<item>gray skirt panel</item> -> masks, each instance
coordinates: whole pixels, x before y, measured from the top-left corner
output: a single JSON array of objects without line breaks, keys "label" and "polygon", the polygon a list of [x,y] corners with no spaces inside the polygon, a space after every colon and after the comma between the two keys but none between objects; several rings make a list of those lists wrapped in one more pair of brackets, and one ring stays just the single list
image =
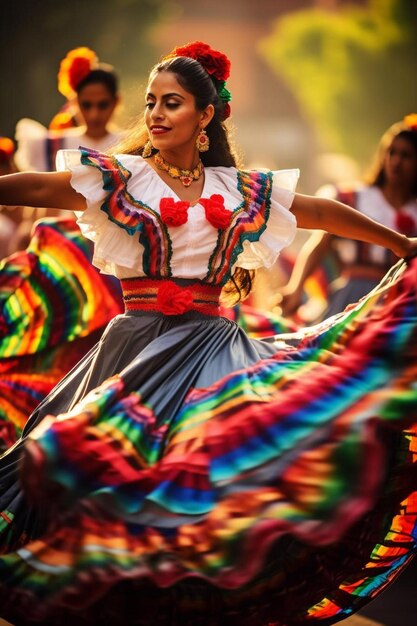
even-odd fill
[{"label": "gray skirt panel", "polygon": [[232,321],[222,317],[213,317],[194,312],[176,316],[165,316],[159,313],[147,312],[130,312],[116,317],[110,322],[98,343],[64,378],[41,403],[30,417],[23,433],[23,438],[47,415],[58,415],[70,411],[88,393],[103,383],[106,379],[117,374],[122,376],[128,390],[139,391],[143,400],[152,410],[157,417],[162,416],[165,423],[177,412],[190,388],[206,388],[227,374],[254,364],[261,359],[271,357],[276,350],[273,344],[258,339],[249,339],[242,329]]}]

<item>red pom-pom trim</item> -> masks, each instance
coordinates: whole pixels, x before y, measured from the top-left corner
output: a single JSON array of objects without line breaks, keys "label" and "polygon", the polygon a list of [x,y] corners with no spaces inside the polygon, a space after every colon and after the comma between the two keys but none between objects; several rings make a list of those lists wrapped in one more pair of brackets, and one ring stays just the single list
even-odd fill
[{"label": "red pom-pom trim", "polygon": [[175,227],[180,226],[186,223],[188,219],[188,210],[190,205],[189,202],[183,201],[174,201],[173,198],[167,197],[161,199],[160,204],[161,219],[166,225]]},{"label": "red pom-pom trim", "polygon": [[182,314],[192,309],[193,302],[193,295],[191,289],[180,287],[173,282],[166,282],[161,285],[158,291],[157,300],[157,310],[166,315],[175,315]]},{"label": "red pom-pom trim", "polygon": [[224,198],[219,194],[213,194],[209,199],[200,199],[200,203],[204,206],[207,221],[215,228],[223,230],[229,227],[232,217],[232,212],[226,209],[224,205]]}]

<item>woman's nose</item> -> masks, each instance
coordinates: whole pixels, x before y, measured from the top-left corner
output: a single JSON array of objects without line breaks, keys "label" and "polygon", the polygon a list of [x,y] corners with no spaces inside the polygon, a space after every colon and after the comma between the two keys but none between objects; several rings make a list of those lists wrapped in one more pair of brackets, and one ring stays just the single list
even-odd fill
[{"label": "woman's nose", "polygon": [[151,118],[155,120],[157,119],[161,119],[163,117],[163,113],[161,108],[159,104],[155,104],[151,111]]}]

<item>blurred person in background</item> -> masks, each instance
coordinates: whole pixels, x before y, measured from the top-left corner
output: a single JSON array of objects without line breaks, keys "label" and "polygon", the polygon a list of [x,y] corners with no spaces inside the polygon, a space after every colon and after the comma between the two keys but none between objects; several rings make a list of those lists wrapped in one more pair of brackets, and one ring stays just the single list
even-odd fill
[{"label": "blurred person in background", "polygon": [[[365,179],[365,183],[348,186],[327,185],[318,191],[317,196],[332,197],[347,204],[384,225],[409,236],[417,236],[417,114],[409,114],[402,121],[394,124],[385,132],[380,140],[374,163]],[[307,240],[298,254],[288,284],[281,289],[278,302],[284,316],[291,316],[295,314],[303,301],[305,282],[323,263],[329,254],[335,254],[340,267],[341,275],[329,288],[327,308],[320,315],[317,321],[342,311],[349,305],[356,302],[376,287],[395,260],[391,252],[379,246],[367,243],[344,239],[322,232],[316,232]]]},{"label": "blurred person in background", "polygon": [[[78,47],[69,51],[60,64],[58,75],[58,90],[67,99],[64,105],[51,121],[48,129],[34,120],[24,118],[16,124],[16,139],[18,146],[15,157],[18,170],[49,171],[56,171],[56,156],[59,149],[77,149],[81,146],[102,151],[106,151],[124,136],[124,131],[116,127],[112,121],[120,101],[118,77],[112,65],[100,62],[95,52],[87,47]],[[68,222],[68,214],[57,209],[34,210],[26,207],[16,237],[17,241],[14,247],[20,249],[24,248],[30,240],[30,234],[35,221],[47,216],[62,217]],[[100,279],[106,281],[114,294],[117,302],[121,306],[121,295],[118,283],[110,277],[105,276]]]},{"label": "blurred person in background", "polygon": [[[34,120],[25,117],[17,123],[15,138],[18,146],[15,156],[16,164],[19,170],[48,171],[55,171],[56,154],[59,149],[77,149],[80,145],[99,150],[106,150],[121,138],[123,132],[111,122],[120,99],[117,74],[111,65],[99,62],[96,52],[87,47],[78,47],[71,50],[61,62],[58,74],[58,89],[67,99],[60,111],[54,116],[48,128]],[[47,209],[41,212],[26,208],[16,237],[15,248],[21,249],[27,245],[34,221],[46,216],[57,216],[61,214],[59,210]]]},{"label": "blurred person in background", "polygon": [[[53,387],[97,341],[109,320],[123,308],[119,283],[111,277],[101,275],[91,263],[92,245],[83,237],[73,216],[56,208],[34,210],[30,207],[4,207],[0,217],[0,253],[3,260],[0,278],[0,452],[20,436],[28,415]],[[105,150],[121,137],[121,132],[110,124],[119,101],[117,76],[111,66],[99,63],[94,52],[84,47],[71,50],[61,63],[58,78],[58,88],[68,99],[61,111],[53,118],[49,130],[32,120],[21,120],[17,125],[18,151],[10,139],[0,141],[0,171],[4,174],[17,172],[17,167],[43,171],[55,170],[56,151],[61,147],[78,148],[80,144]],[[56,260],[55,268],[44,271],[50,257]],[[6,340],[9,330],[13,329],[14,341]]]},{"label": "blurred person in background", "polygon": [[[28,240],[21,241],[18,232],[27,209],[32,215],[33,210],[22,207],[14,207],[0,206],[0,260],[15,251],[19,247],[20,243],[24,246]],[[14,158],[15,152],[15,145],[12,139],[8,137],[0,137],[0,176],[18,172]]]},{"label": "blurred person in background", "polygon": [[95,52],[86,47],[79,47],[70,51],[61,62],[58,77],[58,90],[68,99],[59,113],[52,119],[49,130],[34,120],[24,118],[16,124],[16,139],[18,146],[16,154],[16,163],[19,170],[54,171],[56,154],[59,149],[77,149],[79,145],[104,151],[120,139],[122,132],[112,124],[112,119],[120,99],[117,76],[112,66],[99,62]]}]

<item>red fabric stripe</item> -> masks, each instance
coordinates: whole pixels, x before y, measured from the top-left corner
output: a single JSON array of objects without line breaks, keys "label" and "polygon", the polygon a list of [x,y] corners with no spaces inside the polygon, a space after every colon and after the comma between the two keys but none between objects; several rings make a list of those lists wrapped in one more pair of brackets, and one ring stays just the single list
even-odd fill
[{"label": "red fabric stripe", "polygon": [[[157,300],[160,289],[172,283],[172,281],[162,280],[156,280],[144,278],[133,278],[131,279],[122,279],[121,282],[126,311],[138,310],[151,311],[160,311]],[[192,302],[187,310],[194,310],[209,315],[220,315],[219,306],[219,299],[221,291],[221,287],[198,283],[191,283],[183,286],[183,289],[191,292],[192,296]]]}]

